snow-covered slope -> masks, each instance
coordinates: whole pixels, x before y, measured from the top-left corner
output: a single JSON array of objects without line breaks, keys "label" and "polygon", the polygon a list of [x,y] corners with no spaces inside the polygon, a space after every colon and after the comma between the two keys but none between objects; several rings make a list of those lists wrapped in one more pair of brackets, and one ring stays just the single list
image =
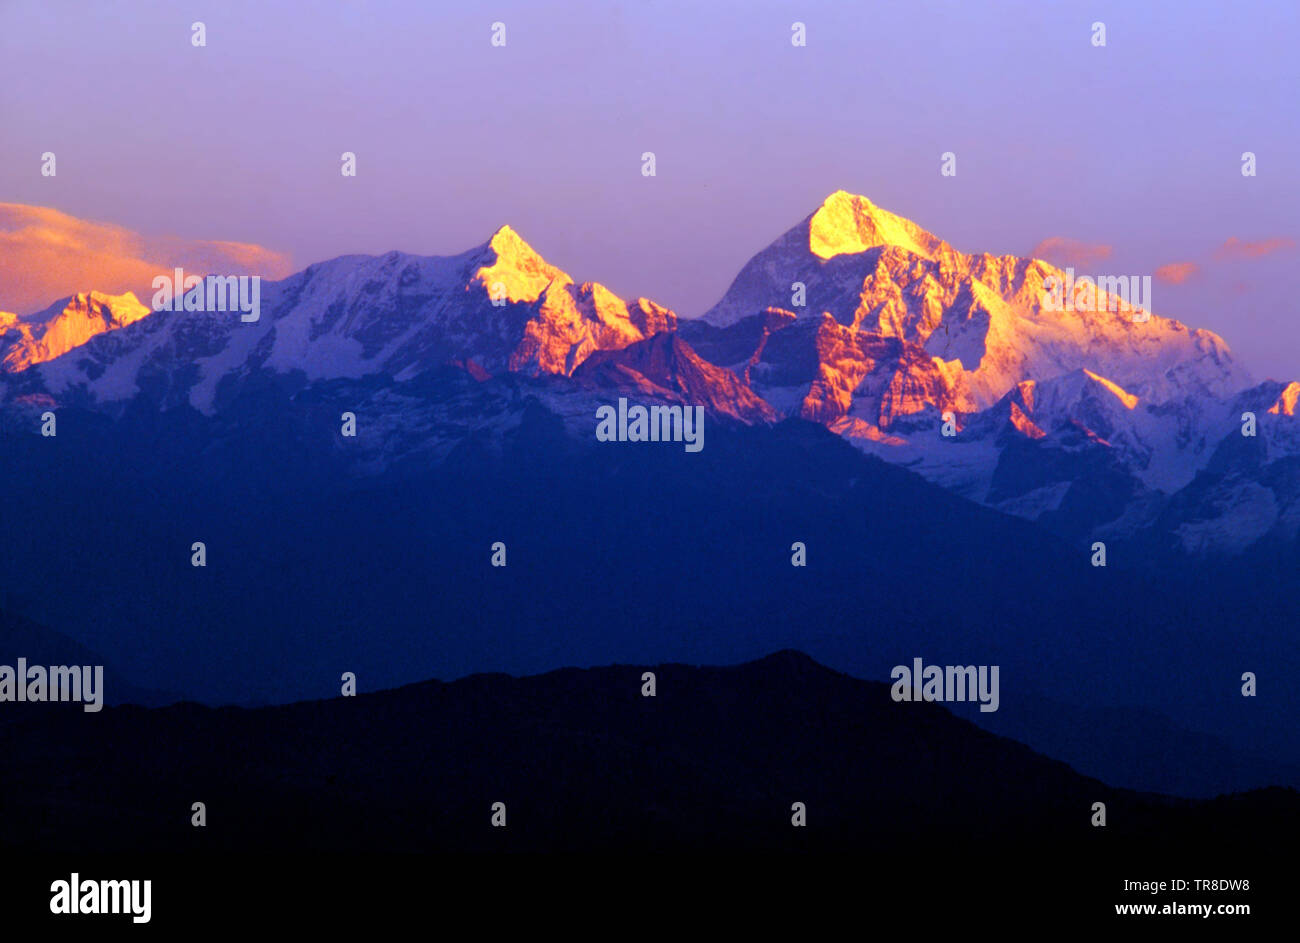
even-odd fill
[{"label": "snow-covered slope", "polygon": [[250,323],[231,313],[157,312],[144,322],[88,343],[71,356],[44,363],[10,381],[17,392],[49,394],[57,399],[101,405],[123,402],[147,390],[167,404],[186,402],[205,413],[216,409],[222,389],[232,390],[241,378],[256,372],[290,375],[303,382],[383,373],[400,379],[447,360],[471,363],[489,373],[568,374],[594,351],[619,348],[675,327],[674,313],[643,298],[628,304],[598,283],[575,283],[566,273],[548,264],[509,227],[503,227],[484,245],[454,257],[422,257],[393,252],[378,257],[348,256],[315,265],[281,282],[262,284],[260,318]]}]

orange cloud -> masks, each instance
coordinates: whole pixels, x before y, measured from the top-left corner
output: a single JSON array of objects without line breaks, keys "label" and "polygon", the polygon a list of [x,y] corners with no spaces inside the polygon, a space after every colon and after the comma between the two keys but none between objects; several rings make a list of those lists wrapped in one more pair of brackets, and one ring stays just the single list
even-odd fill
[{"label": "orange cloud", "polygon": [[1215,259],[1232,259],[1257,258],[1295,247],[1297,241],[1288,237],[1275,237],[1263,240],[1252,242],[1241,240],[1236,237],[1229,237],[1215,252]]},{"label": "orange cloud", "polygon": [[1054,236],[1043,240],[1033,248],[1031,255],[1057,264],[1082,268],[1093,265],[1110,257],[1112,253],[1112,246],[1105,244],[1091,244],[1059,236]]},{"label": "orange cloud", "polygon": [[1178,262],[1166,264],[1155,269],[1154,275],[1157,280],[1173,284],[1181,284],[1189,279],[1199,271],[1199,266],[1192,262]]},{"label": "orange cloud", "polygon": [[60,298],[92,290],[115,294],[131,291],[144,300],[152,296],[151,280],[180,266],[187,274],[258,275],[277,280],[293,272],[288,256],[253,244],[189,239],[175,236],[149,237],[119,226],[83,220],[47,207],[0,203],[0,309],[27,315],[42,310]]}]

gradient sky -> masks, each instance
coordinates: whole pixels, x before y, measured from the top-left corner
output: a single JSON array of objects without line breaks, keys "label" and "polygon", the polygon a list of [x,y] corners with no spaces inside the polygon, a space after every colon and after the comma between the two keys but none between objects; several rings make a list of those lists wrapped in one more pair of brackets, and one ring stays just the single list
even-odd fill
[{"label": "gradient sky", "polygon": [[[94,5],[53,0],[0,0],[0,202],[32,204],[162,237],[255,243],[289,255],[295,267],[349,252],[457,253],[482,242],[507,221],[549,260],[578,279],[601,281],[623,296],[644,295],[693,317],[715,302],[747,259],[809,213],[835,188],[862,193],[967,251],[1026,254],[1053,236],[1111,249],[1079,273],[1146,274],[1181,262],[1197,266],[1181,284],[1155,283],[1155,311],[1219,332],[1257,376],[1300,377],[1300,308],[1295,299],[1300,232],[1300,4],[1292,2],[809,2],[349,2],[121,2]],[[641,177],[640,154],[656,151],[658,177]],[[341,177],[339,155],[358,154],[358,177]],[[40,154],[57,153],[58,177],[40,176]],[[189,44],[193,20],[207,23],[207,48]],[[507,23],[507,47],[489,45],[492,21]],[[1240,154],[1258,154],[1258,177],[1240,175]],[[957,177],[938,173],[943,151],[957,153]],[[789,43],[794,20],[807,23],[807,48]],[[1093,48],[1090,26],[1106,23],[1108,46]]]}]

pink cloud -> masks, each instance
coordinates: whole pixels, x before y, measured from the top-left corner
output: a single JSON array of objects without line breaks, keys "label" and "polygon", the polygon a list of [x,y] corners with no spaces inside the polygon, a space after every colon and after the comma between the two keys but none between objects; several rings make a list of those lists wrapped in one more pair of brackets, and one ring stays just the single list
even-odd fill
[{"label": "pink cloud", "polygon": [[87,221],[47,207],[0,203],[0,309],[23,314],[35,313],[63,297],[92,290],[118,295],[129,290],[148,302],[153,278],[181,266],[187,274],[258,275],[279,280],[293,271],[288,256],[254,244],[192,239],[173,236],[149,237],[117,225]]},{"label": "pink cloud", "polygon": [[1059,265],[1065,265],[1082,268],[1091,266],[1110,257],[1112,253],[1112,246],[1107,244],[1091,244],[1061,236],[1054,236],[1043,240],[1035,246],[1031,253],[1034,258],[1041,258]]},{"label": "pink cloud", "polygon": [[1236,237],[1229,237],[1215,252],[1215,259],[1230,259],[1257,258],[1295,247],[1297,241],[1288,237],[1275,237],[1253,242],[1241,240]]},{"label": "pink cloud", "polygon": [[1192,262],[1175,262],[1158,267],[1153,274],[1158,281],[1174,284],[1181,284],[1195,275],[1199,270],[1199,266]]}]

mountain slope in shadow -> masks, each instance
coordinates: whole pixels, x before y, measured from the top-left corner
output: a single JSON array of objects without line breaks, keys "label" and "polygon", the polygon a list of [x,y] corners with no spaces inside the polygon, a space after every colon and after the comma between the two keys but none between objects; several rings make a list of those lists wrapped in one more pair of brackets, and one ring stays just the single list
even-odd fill
[{"label": "mountain slope in shadow", "polygon": [[[1001,666],[1000,711],[973,719],[1117,786],[1206,797],[1258,786],[1299,784],[1300,736],[1294,726],[1297,600],[1285,592],[1293,557],[1206,572],[1159,568],[1163,560],[1112,548],[1109,567],[1091,567],[1089,546],[1069,544],[1024,521],[966,501],[903,469],[864,455],[823,427],[793,419],[768,427],[709,421],[704,451],[689,454],[679,444],[602,444],[568,435],[563,416],[544,405],[549,383],[515,381],[519,424],[494,437],[466,439],[440,462],[417,461],[372,477],[349,475],[335,419],[362,398],[366,384],[341,385],[321,403],[267,390],[215,420],[184,409],[116,422],[71,410],[61,414],[58,439],[14,435],[0,454],[0,472],[18,496],[0,516],[0,541],[6,585],[31,595],[17,610],[129,669],[131,681],[210,703],[284,703],[334,695],[342,671],[354,671],[367,691],[498,670],[517,675],[613,663],[732,664],[791,647],[860,678],[888,679],[891,667],[921,656],[927,663]],[[1132,744],[1162,759],[1136,766],[1113,732],[1134,727],[1096,712],[1129,706],[1161,714],[1180,729],[1217,738],[1211,745],[1149,723]],[[1261,672],[1258,697],[1240,696],[1244,671]],[[494,541],[508,545],[508,568],[490,565]],[[207,567],[191,566],[192,541],[207,544]],[[807,546],[807,567],[791,566],[795,541]],[[471,400],[491,384],[468,380]],[[1035,692],[1064,707],[1046,710]]]},{"label": "mountain slope in shadow", "polygon": [[[1194,842],[1200,849],[1256,840],[1262,829],[1296,831],[1300,794],[1279,788],[1199,803],[1111,789],[1021,745],[978,729],[934,703],[895,703],[886,684],[860,681],[825,668],[799,652],[785,651],[737,667],[637,666],[567,669],[527,678],[480,674],[451,683],[426,682],[378,693],[249,710],[184,704],[154,709],[121,706],[92,716],[56,705],[19,705],[12,723],[0,727],[0,747],[6,759],[0,802],[7,811],[3,846],[77,852],[378,850],[387,851],[810,850],[885,851],[935,841],[950,850],[1043,846],[1098,854],[1120,842]],[[207,825],[196,829],[190,822],[193,802],[206,803]],[[1106,803],[1107,827],[1090,825],[1095,802]],[[805,803],[807,827],[792,826],[792,804]],[[656,673],[656,696],[642,696],[644,670]],[[505,803],[506,827],[490,824],[496,802]]]},{"label": "mountain slope in shadow", "polygon": [[[119,668],[99,653],[65,636],[4,609],[0,609],[0,665],[15,667],[19,658],[25,658],[28,665],[53,666],[99,666],[103,668],[103,696],[105,704],[131,704],[149,707],[160,706],[183,700],[178,695],[134,684]],[[0,723],[6,719],[5,713],[0,713]]]}]

